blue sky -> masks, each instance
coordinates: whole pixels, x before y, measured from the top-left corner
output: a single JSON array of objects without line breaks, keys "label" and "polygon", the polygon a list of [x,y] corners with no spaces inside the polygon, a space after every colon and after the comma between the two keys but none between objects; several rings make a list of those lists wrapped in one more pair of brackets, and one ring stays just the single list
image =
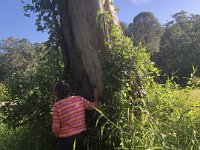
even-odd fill
[{"label": "blue sky", "polygon": [[184,10],[190,13],[199,14],[200,14],[200,0],[114,0],[115,7],[119,7],[120,9],[118,16],[120,19],[120,20],[128,23],[132,22],[132,21],[134,17],[135,16],[142,11],[149,11],[153,13],[159,21],[162,24],[167,23],[165,22],[172,20],[171,15],[175,14],[177,12],[181,12],[179,11]]},{"label": "blue sky", "polygon": [[[189,13],[200,14],[200,0],[114,0],[115,7],[119,7],[120,11],[118,12],[118,16],[120,20],[125,22],[128,23],[132,22],[133,18],[139,13],[143,11],[148,11],[153,12],[157,19],[158,17],[159,22],[163,24],[167,22],[167,20],[171,20],[171,15],[182,10],[188,11]],[[36,31],[35,21],[36,17],[33,15],[29,18],[28,18],[24,16],[23,5],[20,0],[1,0],[0,3],[0,40],[12,36],[15,38],[26,38],[28,39],[32,42],[40,42],[44,41],[48,39],[48,36],[46,32],[44,33]],[[24,0],[27,1],[31,1],[29,0]]]},{"label": "blue sky", "polygon": [[[2,39],[6,39],[6,38],[11,36],[15,38],[26,38],[30,40],[32,42],[38,42],[45,41],[49,38],[48,37],[47,33],[44,33],[36,31],[35,21],[36,17],[33,15],[29,18],[24,16],[23,3],[22,5],[21,0],[0,0],[0,40]],[[29,0],[24,0],[27,1],[31,1]]]}]

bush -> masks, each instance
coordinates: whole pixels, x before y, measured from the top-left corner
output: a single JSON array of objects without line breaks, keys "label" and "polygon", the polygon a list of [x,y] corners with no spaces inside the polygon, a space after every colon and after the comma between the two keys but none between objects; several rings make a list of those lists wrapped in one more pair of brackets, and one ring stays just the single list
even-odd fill
[{"label": "bush", "polygon": [[114,27],[111,33],[110,40],[107,44],[110,49],[109,53],[103,55],[104,64],[105,68],[106,82],[105,90],[103,95],[104,102],[98,111],[100,115],[96,123],[96,131],[90,129],[89,143],[88,149],[107,149],[122,149],[126,150],[143,149],[199,149],[200,133],[200,128],[198,125],[200,120],[199,109],[191,108],[189,103],[190,101],[189,95],[193,89],[189,87],[182,90],[178,85],[171,80],[167,80],[166,84],[159,84],[155,82],[156,79],[159,75],[159,71],[155,68],[153,63],[150,60],[149,56],[141,46],[132,46],[130,39],[126,38],[120,34],[120,29]]}]

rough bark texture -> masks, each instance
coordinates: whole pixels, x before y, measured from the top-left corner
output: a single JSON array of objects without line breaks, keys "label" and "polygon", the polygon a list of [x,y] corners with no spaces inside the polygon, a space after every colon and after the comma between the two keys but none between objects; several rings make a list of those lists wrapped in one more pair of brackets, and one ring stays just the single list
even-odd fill
[{"label": "rough bark texture", "polygon": [[118,24],[118,20],[113,10],[113,6],[109,6],[109,0],[102,1],[98,0],[59,0],[59,12],[63,34],[63,38],[64,42],[61,48],[63,52],[64,59],[65,65],[65,72],[70,70],[72,75],[75,87],[79,92],[79,94],[86,96],[91,95],[93,90],[93,86],[96,86],[101,92],[103,88],[103,81],[102,68],[101,63],[99,57],[99,50],[105,50],[106,48],[104,42],[104,35],[103,31],[97,23],[96,18],[98,9],[103,9],[103,10],[107,9],[110,12],[112,16],[115,16],[113,20],[114,23]]}]

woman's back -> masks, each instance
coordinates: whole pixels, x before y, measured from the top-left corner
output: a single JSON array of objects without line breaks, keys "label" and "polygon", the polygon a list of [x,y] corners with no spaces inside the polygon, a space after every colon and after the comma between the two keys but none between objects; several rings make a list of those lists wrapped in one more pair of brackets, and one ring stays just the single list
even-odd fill
[{"label": "woman's back", "polygon": [[67,98],[62,100],[61,100],[54,104],[53,109],[53,130],[54,132],[58,132],[59,129],[59,132],[58,137],[67,137],[81,133],[81,132],[86,130],[85,119],[85,109],[93,109],[96,105],[96,103],[93,103],[88,101],[82,97],[78,96],[71,96]]}]

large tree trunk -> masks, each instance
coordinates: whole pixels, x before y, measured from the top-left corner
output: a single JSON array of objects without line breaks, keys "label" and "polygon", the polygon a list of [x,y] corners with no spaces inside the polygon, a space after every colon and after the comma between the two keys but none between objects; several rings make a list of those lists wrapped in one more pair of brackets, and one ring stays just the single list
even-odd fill
[{"label": "large tree trunk", "polygon": [[76,91],[84,96],[89,96],[92,92],[95,85],[101,93],[103,86],[103,78],[101,62],[99,58],[99,50],[106,50],[105,41],[105,34],[103,29],[101,29],[101,25],[98,24],[96,19],[98,10],[105,11],[105,9],[110,12],[110,13],[113,18],[112,23],[119,24],[119,22],[112,6],[109,5],[110,0],[103,0],[105,1],[97,0],[59,0],[59,12],[63,34],[63,38],[64,42],[61,47],[63,54],[66,71],[71,73],[73,79],[73,83],[75,86]]}]

